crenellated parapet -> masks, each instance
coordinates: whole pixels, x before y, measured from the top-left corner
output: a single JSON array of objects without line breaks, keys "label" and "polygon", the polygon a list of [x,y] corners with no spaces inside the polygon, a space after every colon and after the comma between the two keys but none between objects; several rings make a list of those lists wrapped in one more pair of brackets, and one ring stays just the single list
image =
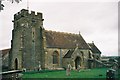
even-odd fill
[{"label": "crenellated parapet", "polygon": [[14,20],[19,20],[20,18],[27,17],[32,18],[39,19],[43,21],[42,17],[42,13],[38,12],[37,13],[36,15],[35,12],[36,11],[33,11],[29,12],[28,10],[24,9],[22,9],[22,10],[14,15]]}]

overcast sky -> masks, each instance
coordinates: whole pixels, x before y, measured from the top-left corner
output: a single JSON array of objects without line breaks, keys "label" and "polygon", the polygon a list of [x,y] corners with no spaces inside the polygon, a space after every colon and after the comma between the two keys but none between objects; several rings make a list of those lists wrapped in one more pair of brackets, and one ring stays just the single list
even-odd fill
[{"label": "overcast sky", "polygon": [[[44,2],[40,0],[29,0],[29,10],[31,11],[41,12],[43,13],[44,23],[43,25],[45,29],[50,30],[64,32],[75,33],[79,33],[79,31],[87,43],[92,43],[90,42],[94,41],[95,45],[99,48],[103,55],[109,56],[118,55],[118,2],[115,0],[92,0],[88,2],[88,0],[84,0],[73,2],[73,0],[67,1],[69,0],[63,1],[58,1],[52,0],[51,2],[47,0],[44,1]],[[23,1],[18,4],[16,3],[12,4],[6,0],[7,1],[3,1],[3,3],[5,6],[4,10],[0,12],[0,50],[3,49],[10,48],[11,46],[12,33],[13,25],[12,21],[13,19],[13,15],[18,12],[22,9],[24,8],[25,10],[27,7],[27,1],[25,0],[21,0]]]}]

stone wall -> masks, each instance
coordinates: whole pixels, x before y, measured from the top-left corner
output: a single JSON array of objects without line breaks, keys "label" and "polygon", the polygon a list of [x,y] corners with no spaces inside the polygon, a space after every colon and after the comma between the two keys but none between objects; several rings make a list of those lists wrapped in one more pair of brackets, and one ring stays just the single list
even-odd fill
[{"label": "stone wall", "polygon": [[[45,68],[48,69],[63,68],[63,67],[66,68],[68,62],[70,62],[70,63],[74,70],[75,68],[75,61],[76,57],[80,57],[81,59],[81,65],[80,63],[81,67],[82,68],[88,68],[88,59],[89,55],[88,57],[89,50],[78,49],[74,51],[74,52],[71,56],[71,58],[63,58],[68,51],[70,49],[66,49],[52,48],[47,48],[45,54]],[[58,51],[59,55],[59,63],[57,64],[53,64],[53,53],[54,51]],[[84,55],[81,54],[81,50],[82,51]]]},{"label": "stone wall", "polygon": [[3,58],[2,56],[2,60],[0,61],[2,61],[1,65],[5,67],[8,67],[9,57],[9,51]]},{"label": "stone wall", "polygon": [[[56,68],[61,68],[62,67],[62,63],[63,57],[68,50],[69,49],[65,49],[53,48],[47,48],[46,52],[45,53],[45,68],[51,69]],[[58,59],[59,59],[58,62],[59,60],[58,64],[53,64],[53,52],[56,51],[57,51],[59,56]]]}]

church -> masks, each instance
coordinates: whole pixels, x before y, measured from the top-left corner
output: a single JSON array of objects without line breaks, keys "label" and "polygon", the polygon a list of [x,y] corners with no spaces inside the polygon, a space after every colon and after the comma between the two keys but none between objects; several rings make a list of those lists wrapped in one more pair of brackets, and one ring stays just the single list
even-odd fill
[{"label": "church", "polygon": [[39,68],[40,65],[42,69],[51,69],[49,70],[57,69],[66,68],[68,63],[70,63],[73,69],[77,69],[77,68],[79,64],[81,68],[93,68],[98,67],[98,63],[97,63],[100,59],[101,55],[101,51],[95,46],[94,42],[90,43],[86,43],[86,42],[80,33],[78,34],[69,33],[52,31],[44,29],[43,24],[44,19],[43,18],[42,13],[37,12],[37,14],[33,11],[32,10],[30,14],[28,10],[22,9],[22,10],[14,15],[14,21],[13,19],[14,27],[12,33],[11,48],[9,51],[8,65],[11,70],[17,70],[17,69],[21,70],[24,68],[27,70],[35,70]]}]

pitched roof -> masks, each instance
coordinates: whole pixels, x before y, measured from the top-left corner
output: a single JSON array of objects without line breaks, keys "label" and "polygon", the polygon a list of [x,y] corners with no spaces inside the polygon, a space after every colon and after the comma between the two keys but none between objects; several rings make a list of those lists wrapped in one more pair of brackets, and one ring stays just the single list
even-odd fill
[{"label": "pitched roof", "polygon": [[88,44],[90,48],[93,53],[97,53],[101,54],[101,51],[96,47],[94,43],[88,43]]},{"label": "pitched roof", "polygon": [[71,56],[74,51],[75,50],[69,50],[65,55],[63,58],[71,58]]},{"label": "pitched roof", "polygon": [[8,52],[9,54],[10,49],[11,48],[7,49],[0,50],[2,55],[3,58]]},{"label": "pitched roof", "polygon": [[62,48],[76,48],[77,45],[79,47],[77,48],[89,49],[89,46],[88,45],[80,34],[65,33],[62,32],[50,31],[45,30],[46,41],[47,43],[47,47]]}]

